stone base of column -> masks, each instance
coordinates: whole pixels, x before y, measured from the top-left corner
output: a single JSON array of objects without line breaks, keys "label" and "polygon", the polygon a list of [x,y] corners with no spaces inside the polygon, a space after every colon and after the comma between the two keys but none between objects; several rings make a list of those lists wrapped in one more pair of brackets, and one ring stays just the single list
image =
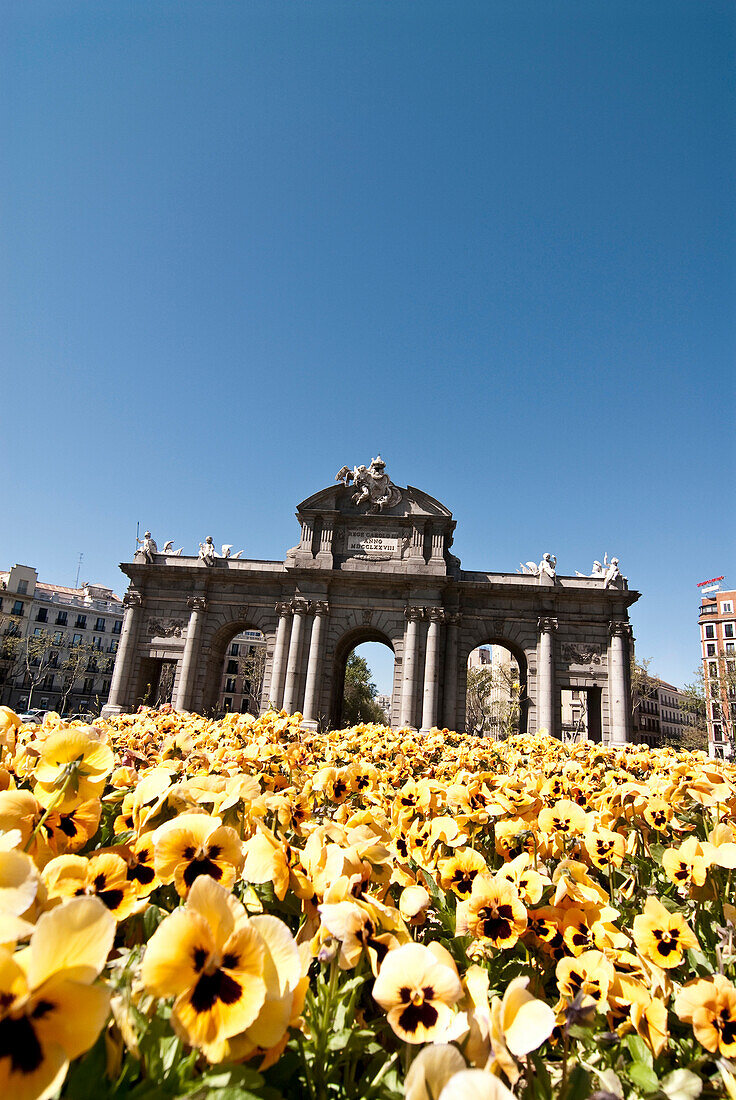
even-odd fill
[{"label": "stone base of column", "polygon": [[309,719],[310,720],[304,719],[300,722],[300,727],[308,730],[311,732],[317,732],[319,727],[319,723],[315,720]]},{"label": "stone base of column", "polygon": [[110,704],[106,704],[102,707],[100,717],[105,720],[119,715],[125,713],[124,709],[122,706]]}]

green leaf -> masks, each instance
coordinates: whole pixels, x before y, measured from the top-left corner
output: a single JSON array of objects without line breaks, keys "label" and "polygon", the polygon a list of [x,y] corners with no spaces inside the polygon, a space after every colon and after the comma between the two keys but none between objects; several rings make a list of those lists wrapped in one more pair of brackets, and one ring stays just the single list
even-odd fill
[{"label": "green leaf", "polygon": [[591,1088],[589,1076],[585,1069],[581,1065],[576,1065],[570,1074],[564,1094],[561,1096],[561,1100],[587,1100]]},{"label": "green leaf", "polygon": [[646,1065],[641,1062],[635,1062],[629,1069],[629,1077],[634,1083],[644,1091],[650,1093],[659,1091],[659,1080],[651,1067]]},{"label": "green leaf", "polygon": [[625,1041],[634,1062],[645,1066],[651,1069],[653,1062],[653,1058],[652,1053],[641,1037],[635,1034],[631,1034],[626,1037]]}]

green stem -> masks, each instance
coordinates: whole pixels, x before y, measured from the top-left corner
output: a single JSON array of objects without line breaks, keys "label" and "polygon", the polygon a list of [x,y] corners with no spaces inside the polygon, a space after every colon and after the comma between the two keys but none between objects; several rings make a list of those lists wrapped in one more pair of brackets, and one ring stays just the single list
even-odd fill
[{"label": "green stem", "polygon": [[45,811],[30,836],[24,847],[24,852],[27,852],[38,833],[49,816],[63,798],[72,778],[72,774],[69,774],[63,785],[58,791]]}]

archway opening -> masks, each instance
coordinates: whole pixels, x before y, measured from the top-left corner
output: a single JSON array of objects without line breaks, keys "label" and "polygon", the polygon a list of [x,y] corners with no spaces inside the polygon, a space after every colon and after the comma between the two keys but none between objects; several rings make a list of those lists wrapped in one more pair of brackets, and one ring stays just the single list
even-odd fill
[{"label": "archway opening", "polygon": [[252,714],[256,716],[260,713],[260,706],[266,663],[266,638],[260,630],[246,629],[239,632],[227,643],[221,669],[217,707],[219,713],[235,712]]},{"label": "archway opening", "polygon": [[467,665],[466,732],[499,740],[503,740],[525,731],[527,702],[526,689],[526,664],[507,646],[495,642],[479,646],[469,654]]},{"label": "archway opening", "polygon": [[392,720],[395,672],[394,652],[389,642],[381,636],[363,633],[344,640],[336,655],[335,678],[335,696],[332,720],[333,727],[342,728],[362,722],[373,722],[390,725]]}]

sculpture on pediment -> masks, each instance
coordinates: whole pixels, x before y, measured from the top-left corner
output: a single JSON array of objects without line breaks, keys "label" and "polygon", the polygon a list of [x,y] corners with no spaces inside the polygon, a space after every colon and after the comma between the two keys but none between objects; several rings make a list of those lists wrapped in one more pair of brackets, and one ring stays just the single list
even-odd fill
[{"label": "sculpture on pediment", "polygon": [[358,506],[367,504],[369,514],[374,514],[397,505],[401,499],[401,492],[393,483],[385,471],[385,464],[380,455],[372,459],[369,467],[362,465],[354,467],[352,472],[348,466],[343,466],[335,477],[335,481],[341,481],[347,488],[352,481],[355,491],[352,497],[352,502]]},{"label": "sculpture on pediment", "polygon": [[599,560],[595,560],[590,574],[588,575],[576,571],[576,576],[581,577],[589,576],[592,579],[600,579],[604,581],[603,587],[607,588],[611,586],[620,587],[619,581],[623,582],[622,574],[619,568],[619,559],[614,557],[609,560],[606,552],[602,564]]},{"label": "sculpture on pediment", "polygon": [[140,546],[139,552],[142,553],[148,563],[153,563],[154,557],[158,552],[157,544],[151,535],[151,531],[145,531],[143,539],[136,539]]},{"label": "sculpture on pediment", "polygon": [[204,544],[200,543],[199,546],[198,558],[207,566],[213,566],[218,556],[215,549],[212,536],[207,536]]},{"label": "sculpture on pediment", "polygon": [[526,575],[531,575],[540,578],[546,577],[553,581],[556,579],[556,568],[557,558],[549,553],[545,553],[538,565],[532,561],[524,563],[520,563],[520,570],[516,571]]}]

